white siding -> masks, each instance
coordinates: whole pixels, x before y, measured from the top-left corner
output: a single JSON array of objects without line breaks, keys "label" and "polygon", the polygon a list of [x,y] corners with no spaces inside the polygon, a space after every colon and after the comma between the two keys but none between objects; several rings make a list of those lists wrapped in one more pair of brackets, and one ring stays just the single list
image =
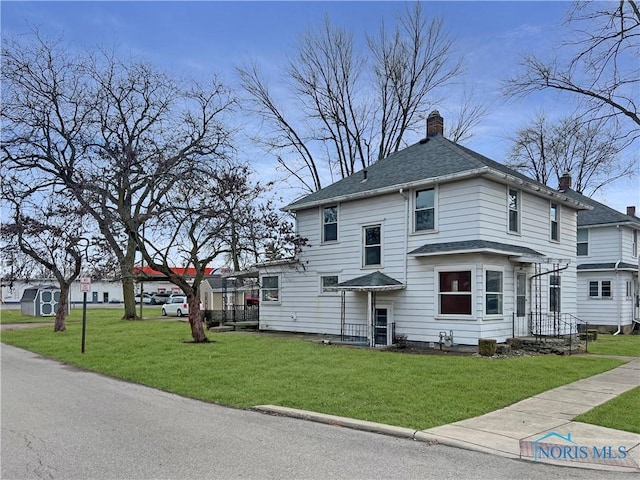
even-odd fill
[{"label": "white siding", "polygon": [[[632,324],[633,315],[633,291],[631,297],[626,296],[626,282],[630,281],[633,289],[634,283],[634,275],[630,272],[623,272],[608,271],[604,272],[580,272],[578,277],[580,295],[578,299],[578,317],[592,325],[616,326],[619,324],[623,326]],[[591,282],[611,281],[612,298],[593,298],[589,296],[589,284]]]}]

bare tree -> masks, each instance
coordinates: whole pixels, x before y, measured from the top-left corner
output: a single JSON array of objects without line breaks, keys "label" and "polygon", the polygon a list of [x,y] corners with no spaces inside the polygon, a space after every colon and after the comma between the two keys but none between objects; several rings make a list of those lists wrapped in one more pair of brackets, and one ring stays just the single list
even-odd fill
[{"label": "bare tree", "polygon": [[[208,341],[204,331],[200,314],[200,288],[207,266],[219,256],[231,253],[234,247],[229,241],[232,224],[241,216],[238,212],[243,202],[235,203],[228,199],[252,196],[256,187],[249,183],[247,170],[232,163],[223,164],[219,162],[215,165],[202,165],[176,181],[167,199],[169,203],[165,209],[139,212],[144,218],[145,228],[140,230],[136,227],[143,219],[131,219],[131,231],[146,262],[151,268],[164,274],[168,280],[178,286],[187,297],[193,341],[197,343]],[[186,275],[187,269],[193,269],[196,275]]]},{"label": "bare tree", "polygon": [[230,143],[230,132],[223,126],[222,118],[233,102],[228,90],[215,77],[209,85],[177,80],[143,62],[121,62],[109,51],[95,51],[84,54],[71,54],[61,45],[36,35],[25,39],[9,39],[4,42],[2,55],[3,105],[2,111],[3,127],[2,151],[4,166],[14,172],[40,171],[48,180],[60,182],[95,220],[105,241],[117,259],[123,284],[124,319],[136,319],[133,270],[137,248],[136,231],[142,228],[142,213],[163,212],[176,180],[186,175],[199,163],[225,155]]},{"label": "bare tree", "polygon": [[70,287],[80,274],[85,255],[84,250],[87,244],[83,222],[84,216],[74,200],[49,189],[43,189],[39,186],[32,188],[25,185],[18,179],[13,178],[3,184],[2,197],[10,207],[12,221],[3,226],[2,232],[5,242],[12,244],[23,253],[42,266],[55,277],[60,288],[60,294],[54,326],[54,332],[64,331],[67,312]]},{"label": "bare tree", "polygon": [[542,183],[551,186],[551,181],[557,181],[566,172],[571,173],[576,191],[591,196],[602,187],[620,178],[633,175],[637,159],[623,159],[619,154],[624,147],[614,133],[599,121],[586,122],[578,116],[570,116],[554,123],[548,120],[544,114],[538,114],[528,126],[520,129],[512,139],[512,145],[509,157],[509,166],[521,171]]},{"label": "bare tree", "polygon": [[569,11],[566,23],[571,28],[568,38],[561,44],[554,58],[545,59],[533,54],[524,55],[522,61],[524,72],[507,80],[505,90],[507,94],[514,96],[527,95],[535,91],[552,90],[576,95],[585,105],[585,118],[615,121],[619,137],[628,144],[640,135],[640,118],[637,113],[638,89],[640,85],[640,65],[638,61],[640,32],[640,11],[635,0],[621,0],[617,2],[575,2]]},{"label": "bare tree", "polygon": [[[248,98],[247,108],[261,116],[268,130],[258,139],[277,159],[281,167],[308,191],[320,190],[326,170],[333,176],[345,177],[402,148],[410,135],[423,131],[426,115],[441,100],[438,96],[440,90],[460,78],[463,72],[462,56],[456,54],[454,41],[446,31],[442,19],[429,20],[424,16],[421,4],[409,7],[399,16],[397,27],[389,34],[383,25],[378,35],[367,37],[368,51],[357,50],[350,31],[332,25],[328,17],[319,28],[310,30],[301,37],[286,70],[290,93],[289,102],[297,112],[304,112],[304,121],[279,105],[255,63],[250,63],[237,69]],[[464,138],[477,120],[456,122],[456,139]],[[460,112],[478,118],[483,115],[483,108],[470,104]]]}]

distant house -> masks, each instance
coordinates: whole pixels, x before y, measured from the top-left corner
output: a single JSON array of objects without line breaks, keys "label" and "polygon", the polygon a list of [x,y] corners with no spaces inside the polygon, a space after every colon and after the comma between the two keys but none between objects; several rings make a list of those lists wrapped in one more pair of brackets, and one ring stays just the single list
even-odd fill
[{"label": "distant house", "polygon": [[398,334],[415,343],[437,342],[445,335],[458,344],[476,344],[479,338],[505,339],[551,325],[556,329],[575,321],[577,312],[576,236],[578,211],[591,208],[581,200],[545,186],[501,164],[443,137],[443,118],[435,111],[428,117],[426,138],[344,179],[288,205],[285,210],[295,214],[298,233],[309,241],[295,259],[257,264],[261,289],[260,329],[330,334],[376,346],[390,344]]},{"label": "distant house", "polygon": [[636,217],[635,207],[628,207],[626,214],[620,212],[571,190],[571,177],[562,177],[560,188],[563,193],[582,203],[589,205],[593,209],[579,212],[578,217],[577,246],[578,302],[578,316],[604,331],[629,333],[633,328],[635,322],[640,322],[639,295],[639,271],[638,240],[640,229],[640,218]]}]

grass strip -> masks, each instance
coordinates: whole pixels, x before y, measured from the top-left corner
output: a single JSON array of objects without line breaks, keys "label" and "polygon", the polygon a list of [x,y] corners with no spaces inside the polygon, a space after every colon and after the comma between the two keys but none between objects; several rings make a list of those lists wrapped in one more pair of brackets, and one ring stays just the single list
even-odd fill
[{"label": "grass strip", "polygon": [[638,407],[640,404],[640,387],[637,387],[577,417],[574,420],[582,422],[636,433],[640,434],[640,417]]},{"label": "grass strip", "polygon": [[640,357],[640,335],[622,335],[598,334],[597,340],[588,344],[588,349],[589,353],[611,355],[618,355]]}]

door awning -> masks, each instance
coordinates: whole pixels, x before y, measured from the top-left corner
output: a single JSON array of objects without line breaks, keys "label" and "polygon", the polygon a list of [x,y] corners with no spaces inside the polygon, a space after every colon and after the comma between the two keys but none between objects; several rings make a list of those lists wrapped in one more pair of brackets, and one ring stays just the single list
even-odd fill
[{"label": "door awning", "polygon": [[372,273],[339,283],[336,285],[330,287],[326,287],[326,290],[337,291],[385,291],[400,290],[405,288],[405,285],[398,281],[378,271]]}]

